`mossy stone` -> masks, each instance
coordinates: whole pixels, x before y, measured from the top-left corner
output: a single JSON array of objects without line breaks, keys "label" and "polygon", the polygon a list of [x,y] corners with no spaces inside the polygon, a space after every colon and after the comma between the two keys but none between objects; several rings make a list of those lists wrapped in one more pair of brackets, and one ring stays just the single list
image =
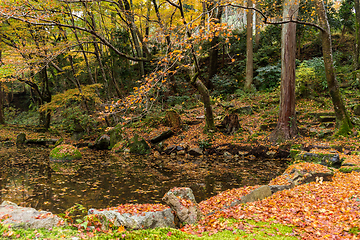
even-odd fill
[{"label": "mossy stone", "polygon": [[136,134],[135,134],[133,138],[131,140],[128,145],[129,148],[131,153],[139,154],[143,155],[151,153],[150,152],[150,147],[144,139],[140,137]]},{"label": "mossy stone", "polygon": [[82,155],[80,151],[75,147],[71,145],[65,144],[55,147],[50,153],[50,161],[59,162],[63,162],[77,160],[82,158]]},{"label": "mossy stone", "polygon": [[112,149],[116,144],[124,139],[126,139],[126,135],[125,135],[121,124],[117,124],[116,126],[107,133],[110,137],[110,144],[109,149]]}]

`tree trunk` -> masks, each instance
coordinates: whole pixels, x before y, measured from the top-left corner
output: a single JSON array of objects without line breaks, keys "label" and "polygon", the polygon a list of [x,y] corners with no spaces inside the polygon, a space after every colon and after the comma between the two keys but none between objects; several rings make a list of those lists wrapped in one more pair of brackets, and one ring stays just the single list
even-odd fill
[{"label": "tree trunk", "polygon": [[[142,57],[143,56],[142,49],[140,45],[138,33],[137,28],[134,22],[134,17],[131,11],[130,3],[126,0],[122,0],[124,8],[124,14],[128,22],[128,26],[132,37],[136,52],[136,56],[138,57]],[[142,76],[145,74],[144,69],[144,63],[145,62],[141,61],[139,62],[138,63],[140,72],[140,76]]]},{"label": "tree trunk", "polygon": [[[193,58],[196,71],[196,72],[194,76],[191,80],[191,84],[195,85],[202,96],[203,101],[204,105],[205,114],[206,122],[205,130],[214,130],[215,128],[213,113],[210,100],[210,94],[208,90],[201,80],[198,77],[200,73],[200,68],[198,60],[195,53],[194,47],[191,43],[191,54]],[[182,1],[180,0],[179,1],[179,5],[176,7],[179,9],[183,22],[184,25],[188,25],[187,24],[184,13]],[[186,31],[188,38],[191,38],[191,33],[189,29],[187,27]]]},{"label": "tree trunk", "polygon": [[317,13],[319,19],[319,23],[323,30],[321,31],[322,37],[322,44],[323,56],[328,87],[332,101],[335,113],[336,118],[336,122],[337,134],[346,136],[352,128],[350,118],[346,110],[343,100],[341,96],[338,82],[336,78],[332,55],[332,48],[330,27],[328,21],[324,4],[322,0],[317,0],[315,4]]},{"label": "tree trunk", "polygon": [[[45,67],[41,70],[40,75],[42,82],[42,91],[40,97],[40,105],[44,104],[44,103],[52,101],[51,100],[51,94],[49,86],[49,81],[47,73],[47,67]],[[49,110],[44,111],[46,112],[41,112],[40,114],[39,125],[46,129],[46,130],[50,128],[51,115],[51,111]]]},{"label": "tree trunk", "polygon": [[[295,108],[295,72],[296,64],[295,66],[296,52],[296,23],[288,23],[282,25],[281,46],[281,61],[282,65],[281,74],[281,84],[280,107],[279,116],[277,126],[274,131],[270,134],[269,139],[272,142],[281,142],[285,140],[293,138],[297,135],[297,130]],[[296,19],[298,11],[297,12],[299,2],[295,0],[285,0],[283,7],[283,21],[285,21],[292,17],[292,19]]]},{"label": "tree trunk", "polygon": [[2,60],[2,51],[0,49],[0,66],[4,64]]},{"label": "tree trunk", "polygon": [[[257,51],[259,47],[260,39],[260,23],[261,25],[260,13],[259,15],[256,11],[255,14],[256,14],[255,19],[255,43],[254,50]],[[260,9],[259,8],[259,2],[256,2],[256,8]]]},{"label": "tree trunk", "polygon": [[[253,11],[251,10],[247,10],[247,48],[246,46],[247,50],[246,59],[247,57],[246,66],[246,79],[244,88],[250,91],[253,80]],[[247,3],[247,7],[251,8],[253,5],[252,0],[248,0]]]},{"label": "tree trunk", "polygon": [[205,117],[206,123],[205,130],[211,130],[215,129],[214,118],[210,100],[210,94],[208,90],[201,80],[199,78],[198,80],[199,73],[196,73],[192,79],[191,78],[191,83],[196,87],[201,95],[204,106],[205,113]]},{"label": "tree trunk", "polygon": [[[163,23],[163,21],[161,17],[157,2],[155,1],[157,0],[152,0],[153,6],[154,4],[154,8],[158,21],[158,23],[163,32],[164,32],[166,41],[167,43],[167,52],[171,52],[171,47],[172,43],[171,42],[170,33],[166,27]],[[173,92],[176,93],[178,92],[178,88],[176,80],[174,74],[171,74],[170,77],[170,85]],[[170,67],[169,71],[173,71],[175,70],[175,66],[174,65]]]},{"label": "tree trunk", "polygon": [[355,23],[355,47],[354,66],[354,70],[356,70],[360,69],[360,2],[359,0],[355,0],[355,14],[356,18]]},{"label": "tree trunk", "polygon": [[[218,71],[218,63],[219,43],[219,37],[214,34],[214,37],[212,38],[210,51],[209,54],[209,73],[208,80],[206,84],[206,85],[208,89],[212,89],[213,87],[213,85],[211,81],[210,81]],[[216,25],[217,24],[221,23],[221,20],[223,9],[224,8],[220,7],[219,6],[217,15],[214,19],[213,21]],[[213,5],[214,4],[210,5],[212,7]]]}]

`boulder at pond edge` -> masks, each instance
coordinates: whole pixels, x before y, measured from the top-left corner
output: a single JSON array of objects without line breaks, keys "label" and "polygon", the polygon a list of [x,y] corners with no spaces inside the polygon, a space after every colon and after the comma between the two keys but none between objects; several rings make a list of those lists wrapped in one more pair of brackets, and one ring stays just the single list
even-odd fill
[{"label": "boulder at pond edge", "polygon": [[59,162],[65,162],[70,161],[77,160],[82,158],[82,155],[79,150],[75,147],[71,145],[66,144],[62,144],[54,148],[50,153],[49,158],[50,156],[50,161]]},{"label": "boulder at pond edge", "polygon": [[104,228],[106,228],[106,222],[112,222],[114,226],[118,227],[123,226],[128,229],[145,229],[161,227],[161,228],[168,227],[175,228],[174,220],[174,216],[170,207],[165,209],[166,210],[150,212],[145,212],[138,214],[133,215],[129,213],[120,214],[117,210],[103,210],[89,209],[88,214],[95,214],[103,217],[106,219],[100,218],[102,219]]}]

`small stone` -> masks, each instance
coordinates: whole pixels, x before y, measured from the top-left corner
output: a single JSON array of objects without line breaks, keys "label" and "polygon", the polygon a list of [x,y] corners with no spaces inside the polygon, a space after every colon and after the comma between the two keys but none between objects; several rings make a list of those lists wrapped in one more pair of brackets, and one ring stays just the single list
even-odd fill
[{"label": "small stone", "polygon": [[197,147],[193,148],[191,148],[188,153],[193,156],[198,156],[203,155],[203,152],[201,148]]},{"label": "small stone", "polygon": [[272,158],[276,155],[276,151],[268,151],[267,153],[266,151],[266,155],[271,158]]}]

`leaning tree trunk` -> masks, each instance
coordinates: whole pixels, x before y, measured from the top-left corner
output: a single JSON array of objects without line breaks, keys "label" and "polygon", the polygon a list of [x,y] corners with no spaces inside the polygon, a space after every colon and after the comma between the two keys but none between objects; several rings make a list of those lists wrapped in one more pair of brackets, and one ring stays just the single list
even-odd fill
[{"label": "leaning tree trunk", "polygon": [[[246,60],[247,58],[246,65],[246,79],[244,88],[250,91],[253,80],[253,11],[251,10],[247,10],[247,43],[246,50],[247,48]],[[252,9],[253,5],[252,0],[247,0],[247,7]]]},{"label": "leaning tree trunk", "polygon": [[319,23],[322,28],[321,35],[322,33],[322,42],[323,56],[325,68],[327,83],[335,112],[337,133],[335,134],[343,135],[347,135],[351,129],[352,125],[348,114],[345,107],[343,100],[341,96],[338,82],[336,78],[332,55],[332,48],[330,27],[328,21],[324,4],[322,0],[317,0],[315,6],[316,4],[316,9],[319,20]]},{"label": "leaning tree trunk", "polygon": [[205,112],[205,119],[206,123],[205,130],[214,130],[215,128],[213,112],[212,110],[210,98],[210,94],[208,90],[201,80],[199,78],[198,80],[199,72],[198,72],[192,77],[191,82],[191,84],[195,86],[198,90],[201,95],[203,101]]},{"label": "leaning tree trunk", "polygon": [[[270,134],[269,139],[272,142],[278,142],[293,138],[297,135],[297,130],[295,108],[295,76],[296,44],[296,23],[288,23],[282,25],[281,46],[281,62],[282,66],[281,71],[281,84],[280,107],[279,116],[277,126],[274,131]],[[284,22],[290,18],[296,19],[297,15],[298,4],[298,0],[288,0],[284,2],[283,18]]]},{"label": "leaning tree trunk", "polygon": [[[191,54],[193,58],[196,71],[195,75],[191,78],[191,84],[195,85],[197,88],[202,97],[204,105],[206,123],[205,130],[214,130],[215,128],[213,113],[210,100],[210,94],[208,90],[202,81],[198,78],[200,73],[200,69],[199,62],[195,53],[194,47],[191,43]],[[179,10],[185,27],[187,24],[185,17],[182,1],[183,0],[179,0],[179,5],[175,5]],[[187,27],[186,31],[188,38],[191,38],[191,33],[189,29]]]},{"label": "leaning tree trunk", "polygon": [[[51,102],[51,94],[49,85],[49,81],[47,73],[47,67],[45,67],[40,71],[40,75],[42,80],[42,89],[43,87],[40,97],[40,103],[43,104],[47,102]],[[51,115],[51,111],[49,110],[44,111],[40,112],[39,125],[45,129],[47,129],[46,130],[50,128]]]}]

